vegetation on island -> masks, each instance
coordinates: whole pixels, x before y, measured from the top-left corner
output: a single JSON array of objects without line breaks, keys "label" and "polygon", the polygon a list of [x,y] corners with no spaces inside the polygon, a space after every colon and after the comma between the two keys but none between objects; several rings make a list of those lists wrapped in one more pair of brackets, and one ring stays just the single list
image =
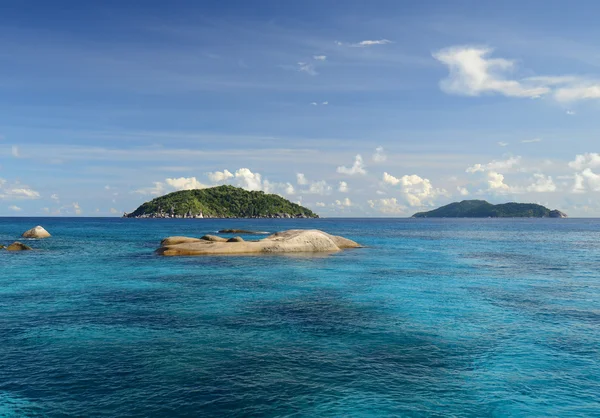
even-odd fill
[{"label": "vegetation on island", "polygon": [[414,218],[485,218],[490,217],[495,218],[518,217],[545,217],[562,218],[567,215],[557,210],[551,210],[541,205],[529,203],[517,203],[513,202],[509,203],[495,205],[483,200],[465,200],[460,202],[455,202],[427,212],[420,212],[413,215]]},{"label": "vegetation on island", "polygon": [[229,185],[225,185],[210,188],[178,191],[154,199],[141,205],[133,212],[124,214],[124,217],[177,218],[277,218],[318,218],[316,214],[309,209],[294,203],[278,195],[268,194],[261,191],[249,191]]}]

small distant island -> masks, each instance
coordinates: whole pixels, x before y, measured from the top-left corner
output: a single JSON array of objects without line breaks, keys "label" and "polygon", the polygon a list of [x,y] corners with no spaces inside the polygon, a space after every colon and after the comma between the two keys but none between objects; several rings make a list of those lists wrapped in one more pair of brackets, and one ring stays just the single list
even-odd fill
[{"label": "small distant island", "polygon": [[508,203],[495,205],[483,200],[464,200],[464,201],[452,203],[431,211],[415,213],[413,218],[501,218],[517,217],[524,218],[567,218],[566,214],[558,210],[551,210],[541,205],[528,203],[516,203],[512,202]]},{"label": "small distant island", "polygon": [[309,209],[294,203],[278,195],[268,194],[261,191],[249,191],[229,185],[224,185],[210,188],[179,191],[156,198],[139,206],[135,211],[122,215],[126,218],[258,218],[317,218],[320,217]]}]

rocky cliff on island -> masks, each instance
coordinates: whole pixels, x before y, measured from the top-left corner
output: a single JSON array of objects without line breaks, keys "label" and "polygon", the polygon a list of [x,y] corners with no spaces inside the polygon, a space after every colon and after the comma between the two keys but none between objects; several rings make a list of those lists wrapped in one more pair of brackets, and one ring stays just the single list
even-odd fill
[{"label": "rocky cliff on island", "polygon": [[141,205],[133,212],[124,214],[123,217],[130,218],[263,218],[319,218],[316,214],[309,209],[289,201],[279,195],[267,194],[261,191],[249,191],[231,186],[225,185],[211,188],[180,191],[171,193],[154,199]]}]

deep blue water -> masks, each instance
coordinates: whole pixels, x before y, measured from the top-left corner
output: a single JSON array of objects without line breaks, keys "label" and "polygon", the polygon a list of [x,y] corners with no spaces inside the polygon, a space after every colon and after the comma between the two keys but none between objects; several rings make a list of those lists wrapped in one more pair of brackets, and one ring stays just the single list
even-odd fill
[{"label": "deep blue water", "polygon": [[[0,416],[569,416],[600,416],[600,220],[545,219],[418,220],[414,219],[230,220],[46,219],[0,218],[0,244],[10,244],[24,231],[40,223],[53,235],[51,239],[27,242],[37,251],[17,253],[0,252]],[[161,238],[171,235],[199,236],[229,227],[275,231],[293,228],[317,228],[357,240],[368,247],[326,256],[162,257],[152,254]]]}]

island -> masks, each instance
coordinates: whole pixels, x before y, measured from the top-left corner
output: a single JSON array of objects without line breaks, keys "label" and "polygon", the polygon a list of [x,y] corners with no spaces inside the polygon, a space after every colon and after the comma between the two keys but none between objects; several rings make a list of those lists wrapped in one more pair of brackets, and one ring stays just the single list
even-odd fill
[{"label": "island", "polygon": [[533,218],[567,218],[566,214],[558,210],[551,210],[541,205],[529,203],[517,203],[513,202],[502,204],[492,204],[484,200],[464,200],[464,201],[452,203],[431,211],[415,213],[412,218],[511,218]]},{"label": "island", "polygon": [[249,191],[229,185],[224,185],[210,188],[178,191],[154,199],[141,205],[133,212],[123,214],[124,218],[192,218],[196,219],[203,218],[316,218],[320,217],[309,209],[288,200],[278,195],[265,193],[261,191]]}]

